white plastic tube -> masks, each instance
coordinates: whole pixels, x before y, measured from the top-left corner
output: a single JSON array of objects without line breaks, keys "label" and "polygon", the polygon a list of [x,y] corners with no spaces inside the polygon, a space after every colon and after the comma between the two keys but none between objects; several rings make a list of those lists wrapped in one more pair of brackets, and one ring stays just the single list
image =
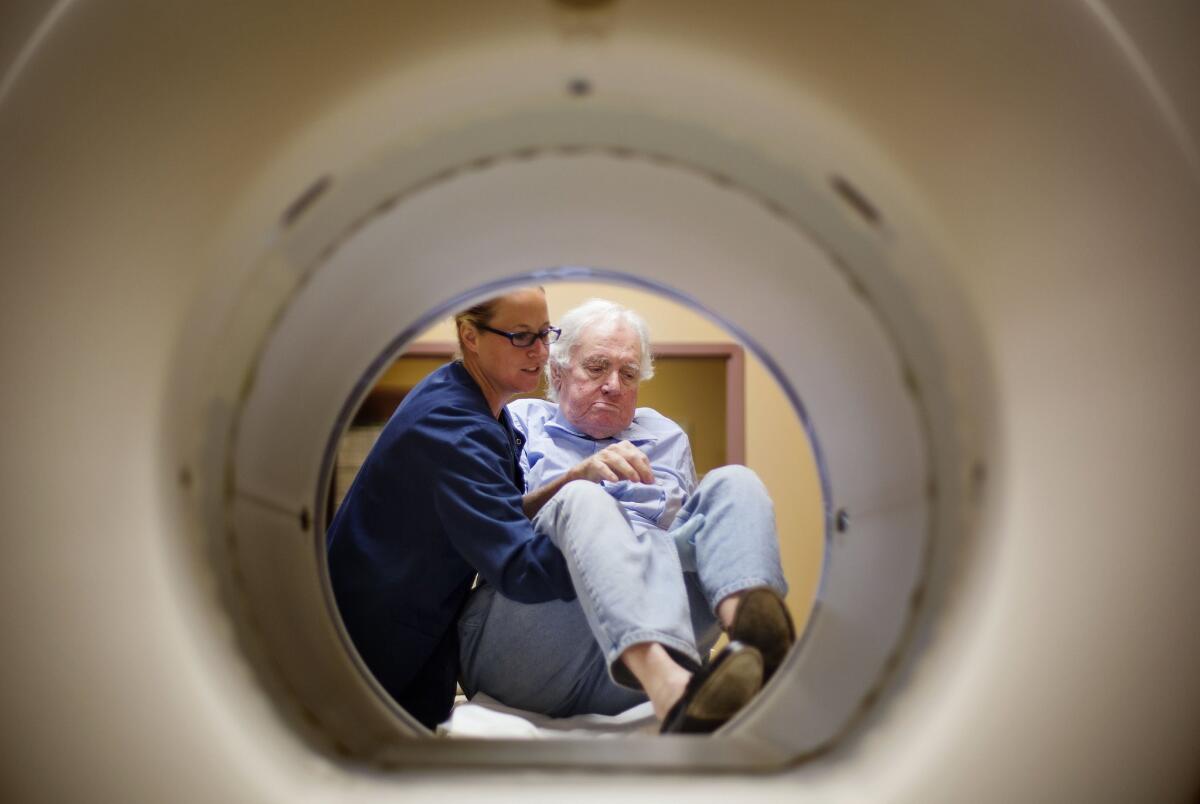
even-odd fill
[{"label": "white plastic tube", "polygon": [[[550,4],[383,5],[335,13],[319,2],[222,10],[197,2],[129,11],[91,3],[6,11],[0,117],[5,186],[0,242],[6,477],[4,784],[13,798],[328,800],[332,799],[714,797],[751,791],[761,799],[1168,798],[1194,794],[1199,668],[1195,409],[1200,194],[1195,155],[1195,13],[1083,4],[934,3],[868,12],[850,7],[620,3],[590,14]],[[431,745],[396,742],[403,720],[376,697],[347,652],[298,672],[288,662],[327,608],[301,572],[254,573],[284,552],[250,550],[253,532],[284,540],[312,498],[338,407],[386,343],[383,312],[395,309],[395,334],[429,309],[491,281],[564,264],[611,268],[685,291],[758,342],[805,404],[824,454],[833,506],[847,493],[852,529],[832,556],[817,622],[776,701],[747,715],[727,749],[663,741],[658,763],[773,764],[804,748],[805,723],[825,722],[826,752],[779,773],[730,775],[404,770]],[[872,514],[909,520],[914,539],[895,555],[859,550]],[[386,274],[399,282],[341,331],[315,331],[323,308],[356,302]],[[389,209],[414,261],[370,262]],[[565,748],[496,748],[528,767],[547,761],[587,765]],[[864,679],[811,695],[851,654]],[[314,384],[287,404],[300,344]],[[305,432],[289,445],[262,435],[275,418]],[[312,608],[270,610],[273,599],[305,600]],[[746,272],[724,280],[715,266],[735,262]],[[704,258],[690,277],[675,256]],[[802,321],[780,324],[782,309],[806,311]]]}]

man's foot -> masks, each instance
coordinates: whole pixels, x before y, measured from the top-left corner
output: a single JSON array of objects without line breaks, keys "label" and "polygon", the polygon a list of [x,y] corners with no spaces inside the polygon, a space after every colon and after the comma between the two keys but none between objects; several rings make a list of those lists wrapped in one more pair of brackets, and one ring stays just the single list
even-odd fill
[{"label": "man's foot", "polygon": [[661,643],[637,643],[628,647],[621,655],[622,662],[639,682],[651,701],[657,718],[663,721],[672,706],[683,694],[693,673],[680,665],[678,661],[691,661],[680,657],[672,657]]},{"label": "man's foot", "polygon": [[768,587],[759,587],[745,591],[741,596],[728,633],[731,641],[737,641],[757,648],[763,659],[764,685],[772,677],[795,641],[795,628],[790,614],[782,597],[774,590]]},{"label": "man's foot", "polygon": [[763,662],[761,654],[754,647],[731,641],[711,662],[694,673],[679,701],[670,710],[662,722],[661,733],[711,733],[730,719],[762,688]]}]

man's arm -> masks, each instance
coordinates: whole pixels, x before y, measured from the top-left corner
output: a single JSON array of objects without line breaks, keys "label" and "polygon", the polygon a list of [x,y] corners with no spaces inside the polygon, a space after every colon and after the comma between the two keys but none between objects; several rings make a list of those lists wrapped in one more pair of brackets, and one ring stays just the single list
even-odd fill
[{"label": "man's arm", "polygon": [[592,482],[628,480],[634,482],[653,484],[655,479],[648,457],[629,441],[622,441],[605,448],[582,461],[557,478],[539,488],[524,495],[522,502],[524,512],[530,519],[565,485],[574,480],[587,480]]}]

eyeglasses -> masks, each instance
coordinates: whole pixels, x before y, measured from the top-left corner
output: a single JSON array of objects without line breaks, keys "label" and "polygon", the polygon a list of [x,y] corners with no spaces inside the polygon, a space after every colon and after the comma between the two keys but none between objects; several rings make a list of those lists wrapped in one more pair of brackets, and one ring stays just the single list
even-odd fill
[{"label": "eyeglasses", "polygon": [[548,345],[557,341],[561,334],[561,328],[549,327],[539,332],[509,332],[501,330],[482,324],[475,324],[477,328],[506,337],[515,347],[524,348],[531,346],[539,339],[544,343]]}]

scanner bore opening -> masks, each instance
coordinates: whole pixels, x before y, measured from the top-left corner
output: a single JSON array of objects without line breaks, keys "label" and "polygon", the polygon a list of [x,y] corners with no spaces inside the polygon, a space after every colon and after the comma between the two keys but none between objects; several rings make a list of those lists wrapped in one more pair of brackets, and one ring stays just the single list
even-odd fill
[{"label": "scanner bore opening", "polygon": [[[571,267],[533,273],[546,291],[552,322],[588,298],[607,298],[632,309],[648,321],[656,375],[639,388],[638,407],[652,407],[679,423],[689,436],[699,479],[710,470],[728,464],[744,464],[757,473],[774,501],[782,566],[790,587],[787,602],[802,642],[819,587],[829,523],[819,449],[799,396],[759,347],[733,336],[731,323],[673,288],[598,269]],[[322,528],[328,528],[355,475],[393,411],[417,382],[439,365],[449,361],[456,347],[452,314],[478,301],[526,284],[515,280],[505,286],[439,307],[392,342],[372,364],[342,408],[323,465],[322,478],[329,477],[317,502],[323,503]],[[327,599],[336,605],[325,560],[323,573]],[[366,677],[374,677],[356,650],[354,659]],[[544,399],[544,378],[536,392],[525,395]],[[556,724],[543,726],[548,736],[555,736]],[[723,635],[713,650],[714,654],[725,643]],[[354,643],[341,624],[344,641]],[[467,703],[461,692],[456,705]]]}]

